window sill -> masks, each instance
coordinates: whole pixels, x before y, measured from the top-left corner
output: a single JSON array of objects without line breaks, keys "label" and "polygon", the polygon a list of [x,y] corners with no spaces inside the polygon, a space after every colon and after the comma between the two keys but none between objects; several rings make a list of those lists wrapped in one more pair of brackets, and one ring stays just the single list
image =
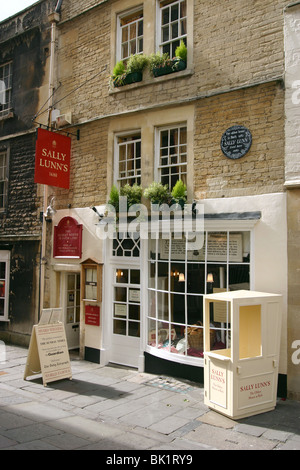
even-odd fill
[{"label": "window sill", "polygon": [[156,77],[151,76],[149,73],[145,73],[142,81],[130,84],[115,88],[111,88],[109,91],[109,94],[112,95],[120,93],[124,91],[132,90],[138,88],[168,81],[176,79],[179,79],[192,76],[195,70],[186,68],[184,70],[163,75]]},{"label": "window sill", "polygon": [[187,355],[178,354],[174,354],[170,352],[147,345],[145,349],[146,352],[150,354],[159,358],[178,363],[188,365],[200,367],[204,367],[204,359],[200,357],[186,356]]},{"label": "window sill", "polygon": [[14,113],[11,111],[6,114],[1,116],[0,117],[0,121],[12,118],[14,117]]}]

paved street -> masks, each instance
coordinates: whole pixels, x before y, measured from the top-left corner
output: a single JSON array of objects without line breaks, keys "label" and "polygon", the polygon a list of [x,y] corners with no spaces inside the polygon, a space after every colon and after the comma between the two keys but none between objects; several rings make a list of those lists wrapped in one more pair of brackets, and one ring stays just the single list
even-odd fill
[{"label": "paved street", "polygon": [[71,356],[72,378],[51,383],[44,388],[40,375],[24,381],[23,376],[28,352],[26,348],[6,346],[6,360],[0,364],[0,450],[102,450],[137,451],[141,450],[156,451],[177,451],[182,455],[187,455],[190,450],[300,450],[300,403],[288,400],[279,400],[274,411],[237,421],[230,420],[207,408],[203,402],[203,388],[195,383],[144,373],[140,373],[135,370],[112,366],[103,367]]}]

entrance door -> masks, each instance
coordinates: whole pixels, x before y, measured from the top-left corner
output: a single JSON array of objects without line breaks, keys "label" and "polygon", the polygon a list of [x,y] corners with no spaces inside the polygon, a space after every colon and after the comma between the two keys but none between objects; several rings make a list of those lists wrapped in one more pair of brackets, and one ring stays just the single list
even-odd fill
[{"label": "entrance door", "polygon": [[79,338],[80,316],[80,273],[66,273],[65,292],[65,327],[68,346],[68,349],[75,349],[79,348]]},{"label": "entrance door", "polygon": [[140,352],[140,269],[119,266],[113,269],[113,291],[112,314],[112,352],[110,360],[116,363],[134,367],[138,367],[139,356]]}]

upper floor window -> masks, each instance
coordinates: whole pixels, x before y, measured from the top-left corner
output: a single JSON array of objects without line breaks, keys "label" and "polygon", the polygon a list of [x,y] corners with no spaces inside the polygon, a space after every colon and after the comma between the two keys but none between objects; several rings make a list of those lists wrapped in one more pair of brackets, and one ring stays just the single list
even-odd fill
[{"label": "upper floor window", "polygon": [[11,93],[12,89],[12,63],[10,62],[0,66],[0,117],[7,115],[10,111],[12,107],[11,99],[12,99]]},{"label": "upper floor window", "polygon": [[118,28],[117,51],[117,60],[125,60],[130,57],[130,55],[142,53],[143,51],[143,10],[139,9],[129,13],[119,16],[118,21]]},{"label": "upper floor window", "polygon": [[7,151],[0,151],[0,211],[5,209],[6,205],[7,197]]},{"label": "upper floor window", "polygon": [[126,184],[132,185],[135,183],[139,185],[141,184],[141,134],[138,132],[133,134],[117,136],[116,141],[116,158],[115,162],[116,166],[116,179],[120,187],[124,186]]},{"label": "upper floor window", "polygon": [[158,177],[163,185],[167,185],[171,190],[180,178],[186,185],[187,169],[187,127],[183,125],[181,126],[171,127],[158,129],[157,134],[157,166],[159,174]]},{"label": "upper floor window", "polygon": [[159,36],[158,40],[161,53],[168,53],[170,58],[174,58],[176,48],[180,45],[180,41],[183,40],[186,45],[187,43],[187,13],[186,0],[161,0],[159,3],[159,28],[158,32]]}]

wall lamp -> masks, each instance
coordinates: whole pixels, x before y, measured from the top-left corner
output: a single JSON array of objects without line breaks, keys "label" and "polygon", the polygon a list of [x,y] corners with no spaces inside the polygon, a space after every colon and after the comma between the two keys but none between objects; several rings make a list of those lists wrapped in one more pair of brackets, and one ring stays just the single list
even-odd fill
[{"label": "wall lamp", "polygon": [[100,214],[95,206],[92,206],[91,209],[98,215],[99,219],[100,222],[103,218],[104,216],[104,214]]}]

